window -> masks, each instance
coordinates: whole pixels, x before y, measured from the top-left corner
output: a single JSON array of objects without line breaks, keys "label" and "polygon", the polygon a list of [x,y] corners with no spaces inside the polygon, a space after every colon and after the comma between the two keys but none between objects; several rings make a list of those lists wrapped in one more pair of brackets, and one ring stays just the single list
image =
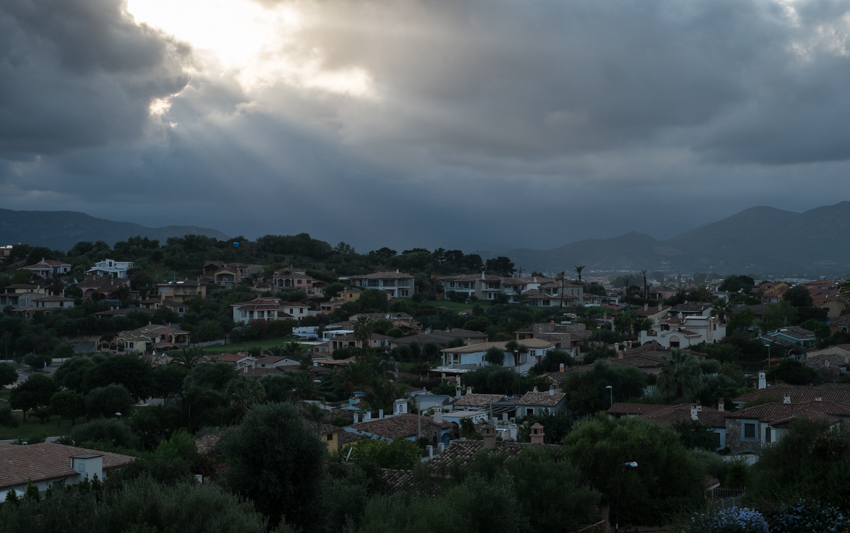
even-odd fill
[{"label": "window", "polygon": [[402,287],[408,287],[409,285],[409,279],[402,279],[400,280],[399,281],[399,286]]},{"label": "window", "polygon": [[332,441],[333,439],[333,433],[330,433],[326,435],[327,442],[328,441]]},{"label": "window", "polygon": [[765,431],[765,443],[771,443],[772,441],[772,431],[770,427],[767,427]]},{"label": "window", "polygon": [[744,439],[756,439],[756,423],[744,423],[743,425]]},{"label": "window", "polygon": [[527,408],[526,413],[527,416],[535,414],[534,413],[534,409],[532,408]]},{"label": "window", "polygon": [[379,280],[375,279],[369,279],[367,283],[367,286],[370,287],[378,287],[379,285]]}]

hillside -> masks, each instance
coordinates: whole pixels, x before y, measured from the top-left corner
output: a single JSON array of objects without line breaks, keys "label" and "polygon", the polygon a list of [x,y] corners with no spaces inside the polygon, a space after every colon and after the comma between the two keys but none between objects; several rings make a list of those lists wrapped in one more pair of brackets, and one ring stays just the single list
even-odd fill
[{"label": "hillside", "polygon": [[37,246],[43,246],[59,250],[67,250],[80,241],[104,241],[111,245],[134,236],[143,236],[163,242],[170,237],[180,237],[190,234],[202,235],[224,240],[230,238],[217,230],[192,226],[170,226],[151,228],[128,222],[117,222],[93,217],[80,212],[62,211],[19,211],[0,209],[0,242],[13,243],[21,242]]},{"label": "hillside", "polygon": [[647,235],[633,232],[615,238],[578,241],[555,249],[539,251],[523,249],[511,250],[505,254],[525,270],[568,271],[575,265],[587,265],[588,270],[660,270],[670,272],[699,272],[736,273],[754,272],[769,275],[847,275],[850,271],[850,201],[822,207],[802,213],[795,213],[768,207],[753,207],[719,221],[685,232],[665,241],[658,241]]}]

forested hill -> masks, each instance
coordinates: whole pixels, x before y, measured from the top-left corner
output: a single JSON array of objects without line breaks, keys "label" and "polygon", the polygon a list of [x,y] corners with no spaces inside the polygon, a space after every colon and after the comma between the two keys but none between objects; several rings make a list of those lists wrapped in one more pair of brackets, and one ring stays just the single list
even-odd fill
[{"label": "forested hill", "polygon": [[83,213],[68,211],[19,211],[0,209],[0,242],[13,243],[19,242],[59,250],[68,250],[80,241],[104,241],[111,245],[135,236],[140,236],[164,242],[170,237],[181,237],[192,234],[206,236],[221,240],[228,240],[228,236],[214,229],[191,226],[170,226],[151,228],[128,222],[117,222],[93,217]]},{"label": "forested hill", "polygon": [[802,213],[796,213],[769,207],[753,207],[719,221],[680,234],[663,242],[645,234],[633,232],[615,238],[583,240],[550,250],[517,249],[503,253],[517,265],[529,269],[548,271],[572,270],[573,265],[586,265],[588,270],[647,270],[730,273],[755,272],[770,275],[847,275],[850,271],[850,202],[845,201],[834,205],[821,207]]}]

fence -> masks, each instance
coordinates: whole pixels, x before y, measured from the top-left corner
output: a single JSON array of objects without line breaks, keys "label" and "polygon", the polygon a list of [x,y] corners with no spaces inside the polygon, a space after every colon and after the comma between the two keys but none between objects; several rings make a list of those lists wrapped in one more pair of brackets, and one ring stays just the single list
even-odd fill
[{"label": "fence", "polygon": [[586,527],[578,531],[578,533],[607,533],[608,528],[608,524],[606,520],[604,520]]},{"label": "fence", "polygon": [[741,507],[745,494],[745,490],[739,490],[719,487],[706,491],[706,497],[709,505],[713,511],[735,507]]}]

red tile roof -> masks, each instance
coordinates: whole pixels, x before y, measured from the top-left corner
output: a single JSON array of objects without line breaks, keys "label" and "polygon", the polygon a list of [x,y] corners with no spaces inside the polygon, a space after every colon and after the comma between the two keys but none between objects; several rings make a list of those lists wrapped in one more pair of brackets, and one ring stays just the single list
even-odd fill
[{"label": "red tile roof", "polygon": [[29,479],[34,483],[49,480],[76,476],[79,474],[70,468],[70,457],[87,454],[102,455],[103,470],[108,470],[128,464],[136,458],[130,456],[51,443],[36,444],[21,446],[0,446],[0,488],[13,487],[26,484]]}]

